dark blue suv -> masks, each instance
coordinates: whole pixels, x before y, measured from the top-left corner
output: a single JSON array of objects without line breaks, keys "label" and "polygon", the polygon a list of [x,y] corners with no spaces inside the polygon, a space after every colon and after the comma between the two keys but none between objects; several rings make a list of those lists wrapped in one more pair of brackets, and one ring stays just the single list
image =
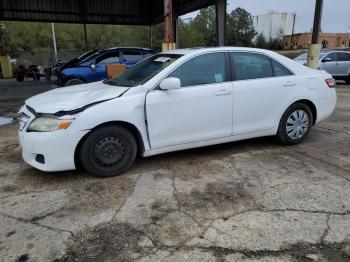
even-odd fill
[{"label": "dark blue suv", "polygon": [[99,81],[108,78],[107,73],[106,64],[124,64],[128,68],[134,65],[145,58],[154,54],[154,50],[143,48],[110,48],[107,49],[92,51],[86,53],[81,56],[70,61],[64,64],[56,70],[57,81],[59,86],[66,86]]}]

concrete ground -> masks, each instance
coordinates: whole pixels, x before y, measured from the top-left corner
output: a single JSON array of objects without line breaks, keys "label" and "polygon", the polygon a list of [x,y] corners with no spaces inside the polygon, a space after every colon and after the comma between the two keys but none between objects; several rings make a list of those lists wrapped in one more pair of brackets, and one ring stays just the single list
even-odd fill
[{"label": "concrete ground", "polygon": [[168,154],[138,160],[134,167],[124,175],[108,179],[97,179],[81,171],[57,173],[43,173],[28,166],[21,159],[15,124],[0,126],[0,261],[210,261],[264,262],[291,261],[350,261],[350,86],[341,85],[337,88],[338,100],[336,111],[332,117],[316,126],[303,144],[296,146],[281,146],[269,137]]}]

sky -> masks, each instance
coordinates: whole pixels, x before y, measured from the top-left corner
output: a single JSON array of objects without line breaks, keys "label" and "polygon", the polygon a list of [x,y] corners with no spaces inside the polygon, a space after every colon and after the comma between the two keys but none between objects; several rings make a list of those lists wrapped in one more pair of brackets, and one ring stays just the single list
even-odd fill
[{"label": "sky", "polygon": [[[257,15],[266,13],[272,10],[276,12],[287,12],[296,13],[296,22],[295,27],[296,33],[312,31],[313,20],[315,5],[315,0],[228,0],[228,12],[230,12],[236,8],[241,7],[245,9],[253,15]],[[321,31],[329,33],[336,32],[350,33],[350,0],[324,0],[322,23]],[[199,12],[194,12],[181,17],[181,18],[185,18],[193,17]]]}]

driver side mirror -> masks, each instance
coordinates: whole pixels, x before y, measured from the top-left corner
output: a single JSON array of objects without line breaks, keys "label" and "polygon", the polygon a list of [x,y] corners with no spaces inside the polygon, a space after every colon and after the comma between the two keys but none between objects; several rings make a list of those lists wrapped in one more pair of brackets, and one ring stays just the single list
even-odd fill
[{"label": "driver side mirror", "polygon": [[96,65],[95,64],[91,64],[90,66],[92,71],[96,71]]},{"label": "driver side mirror", "polygon": [[324,62],[329,62],[333,60],[329,57],[327,58],[325,58],[321,61]]},{"label": "driver side mirror", "polygon": [[181,87],[181,82],[179,78],[171,77],[167,78],[166,78],[162,81],[161,82],[159,86],[161,90],[165,90],[180,89]]}]

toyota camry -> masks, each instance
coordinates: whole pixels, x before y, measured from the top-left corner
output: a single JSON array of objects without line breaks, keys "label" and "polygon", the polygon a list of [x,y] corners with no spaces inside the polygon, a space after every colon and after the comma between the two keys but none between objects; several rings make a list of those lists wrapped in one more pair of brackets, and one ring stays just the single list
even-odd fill
[{"label": "toyota camry", "polygon": [[45,171],[59,171],[75,169],[80,166],[97,177],[107,177],[122,174],[130,168],[138,154],[144,157],[174,151],[264,136],[274,136],[283,144],[293,145],[302,142],[310,133],[312,126],[330,116],[334,110],[336,103],[335,81],[330,74],[320,70],[313,70],[274,52],[266,50],[246,48],[221,47],[217,48],[182,49],[160,53],[145,59],[118,77],[108,80],[71,87],[55,89],[28,99],[20,111],[19,136],[23,159],[35,168]]}]

